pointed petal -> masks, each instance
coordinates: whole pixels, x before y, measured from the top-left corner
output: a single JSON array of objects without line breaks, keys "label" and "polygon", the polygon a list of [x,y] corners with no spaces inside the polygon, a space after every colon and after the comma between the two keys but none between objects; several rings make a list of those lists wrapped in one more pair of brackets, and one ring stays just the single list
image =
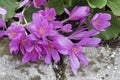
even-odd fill
[{"label": "pointed petal", "polygon": [[57,62],[60,60],[60,57],[57,51],[55,50],[54,49],[51,53],[53,59]]},{"label": "pointed petal", "polygon": [[22,59],[22,63],[25,64],[28,62],[29,62],[30,58],[30,53],[28,53],[24,54],[24,57]]},{"label": "pointed petal", "polygon": [[47,64],[51,64],[51,54],[47,52],[46,56],[45,57],[45,63]]},{"label": "pointed petal", "polygon": [[88,65],[88,61],[86,57],[81,53],[78,53],[77,55],[79,59],[82,63],[82,64],[87,65]]},{"label": "pointed petal", "polygon": [[70,17],[70,13],[68,9],[66,8],[64,8],[65,13],[67,13]]},{"label": "pointed petal", "polygon": [[58,44],[64,48],[68,50],[71,48],[72,48],[73,45],[72,41],[65,37],[59,37],[58,40]]},{"label": "pointed petal", "polygon": [[72,65],[71,64],[72,71],[76,76],[77,74],[77,68],[76,68]]},{"label": "pointed petal", "polygon": [[14,39],[16,40],[12,40],[9,45],[10,51],[11,53],[15,52],[13,53],[17,54],[19,50],[19,40]]},{"label": "pointed petal", "polygon": [[72,25],[71,24],[68,24],[64,25],[61,29],[61,31],[66,32],[72,32]]},{"label": "pointed petal", "polygon": [[70,53],[69,57],[70,55],[70,61],[72,66],[77,69],[80,67],[80,64],[78,59],[75,55],[74,53]]},{"label": "pointed petal", "polygon": [[99,42],[100,44],[101,39],[97,38],[84,38],[86,39],[82,39],[78,44],[80,45],[89,46],[93,47],[98,46]]},{"label": "pointed petal", "polygon": [[5,15],[7,12],[5,9],[0,7],[0,14]]},{"label": "pointed petal", "polygon": [[33,23],[32,23],[27,26],[27,30],[31,33],[35,33],[33,32],[37,31],[37,29]]},{"label": "pointed petal", "polygon": [[31,56],[31,61],[33,61],[33,62],[37,60],[38,58],[38,53],[36,51],[32,51]]}]

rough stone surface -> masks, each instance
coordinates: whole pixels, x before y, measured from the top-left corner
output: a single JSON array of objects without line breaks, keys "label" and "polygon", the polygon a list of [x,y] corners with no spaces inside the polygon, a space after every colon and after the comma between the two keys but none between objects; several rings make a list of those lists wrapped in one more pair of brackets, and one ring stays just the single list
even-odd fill
[{"label": "rough stone surface", "polygon": [[5,38],[1,40],[0,41],[0,80],[56,80],[55,72],[53,70],[52,65],[47,65],[45,64],[41,61],[39,61],[35,63],[30,63],[23,65],[21,62],[21,55],[12,55],[9,53],[8,46],[8,40],[9,39]]},{"label": "rough stone surface", "polygon": [[106,48],[103,47],[98,49],[94,48],[84,48],[84,52],[86,56],[87,56],[89,61],[89,65],[87,67],[83,66],[81,66],[81,68],[79,70],[78,74],[75,76],[71,73],[70,66],[68,63],[69,60],[67,59],[65,59],[65,63],[67,63],[67,66],[65,71],[66,79],[64,80],[120,80],[120,49],[118,48],[114,49]]},{"label": "rough stone surface", "polygon": [[[84,48],[84,52],[89,61],[89,65],[87,66],[81,66],[79,70],[77,75],[76,76],[74,75],[73,74],[70,68],[69,59],[67,58],[65,58],[63,64],[65,64],[65,67],[62,67],[65,69],[60,69],[61,70],[65,70],[63,71],[56,72],[57,70],[57,69],[59,70],[60,66],[60,65],[58,66],[57,64],[53,65],[47,65],[42,61],[38,61],[34,63],[30,63],[23,65],[21,62],[21,55],[12,55],[9,53],[8,44],[9,40],[6,38],[0,40],[0,80],[120,80],[120,48],[113,49],[109,48],[106,48],[102,47],[97,49],[95,48]],[[56,66],[56,71],[54,70],[55,65]],[[58,75],[59,75],[59,78],[55,76]],[[59,73],[59,72],[63,74],[62,75],[60,74]],[[64,78],[60,78],[63,77],[64,75]]]}]

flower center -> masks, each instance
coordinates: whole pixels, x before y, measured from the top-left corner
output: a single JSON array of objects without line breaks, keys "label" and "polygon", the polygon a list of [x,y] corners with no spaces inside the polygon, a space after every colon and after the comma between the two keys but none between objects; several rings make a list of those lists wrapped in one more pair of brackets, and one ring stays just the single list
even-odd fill
[{"label": "flower center", "polygon": [[42,28],[40,28],[39,31],[40,34],[45,34],[46,33],[46,29]]},{"label": "flower center", "polygon": [[21,41],[21,45],[22,43],[23,45],[26,43],[26,39],[24,39]]},{"label": "flower center", "polygon": [[75,47],[73,47],[72,50],[75,54],[79,53],[79,49]]},{"label": "flower center", "polygon": [[13,38],[14,38],[16,34],[15,32],[11,32],[10,34],[12,39]]},{"label": "flower center", "polygon": [[51,44],[48,44],[49,51],[50,50],[51,50],[55,47]]},{"label": "flower center", "polygon": [[95,25],[100,26],[101,26],[101,24],[99,20],[95,20],[93,21]]}]

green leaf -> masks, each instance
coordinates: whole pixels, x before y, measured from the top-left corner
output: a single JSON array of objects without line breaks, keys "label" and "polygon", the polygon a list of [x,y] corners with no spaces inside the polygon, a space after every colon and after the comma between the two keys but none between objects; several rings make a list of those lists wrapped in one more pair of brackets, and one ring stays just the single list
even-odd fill
[{"label": "green leaf", "polygon": [[87,0],[90,7],[95,8],[102,8],[106,5],[107,1],[108,0]]},{"label": "green leaf", "polygon": [[120,16],[120,0],[108,0],[107,5],[112,11],[114,15],[119,16]]},{"label": "green leaf", "polygon": [[72,6],[72,4],[73,0],[50,0],[47,2],[47,6],[51,8],[55,8],[56,11],[58,15],[61,15],[64,11],[65,6],[66,8]]},{"label": "green leaf", "polygon": [[105,40],[115,39],[119,34],[120,32],[120,19],[118,17],[114,16],[112,16],[111,25],[109,28],[107,28],[105,32],[103,32],[97,36]]},{"label": "green leaf", "polygon": [[32,20],[32,14],[40,10],[41,9],[37,9],[32,6],[31,6],[25,10],[24,14],[27,21],[27,22],[31,22]]},{"label": "green leaf", "polygon": [[6,19],[8,19],[14,16],[15,12],[15,10],[18,6],[17,2],[15,1],[17,0],[0,0],[0,7],[5,7],[7,11]]}]

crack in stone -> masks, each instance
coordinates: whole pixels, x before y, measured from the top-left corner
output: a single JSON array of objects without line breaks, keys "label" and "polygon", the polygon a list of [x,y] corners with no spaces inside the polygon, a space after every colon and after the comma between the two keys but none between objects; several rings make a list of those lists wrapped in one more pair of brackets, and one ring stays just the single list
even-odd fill
[{"label": "crack in stone", "polygon": [[55,63],[55,62],[51,65],[53,65],[53,69],[55,73],[56,77],[56,80],[66,80],[65,71],[66,67],[66,63],[65,65],[63,61],[64,61],[64,56],[62,55],[60,55],[61,58],[59,62]]}]

